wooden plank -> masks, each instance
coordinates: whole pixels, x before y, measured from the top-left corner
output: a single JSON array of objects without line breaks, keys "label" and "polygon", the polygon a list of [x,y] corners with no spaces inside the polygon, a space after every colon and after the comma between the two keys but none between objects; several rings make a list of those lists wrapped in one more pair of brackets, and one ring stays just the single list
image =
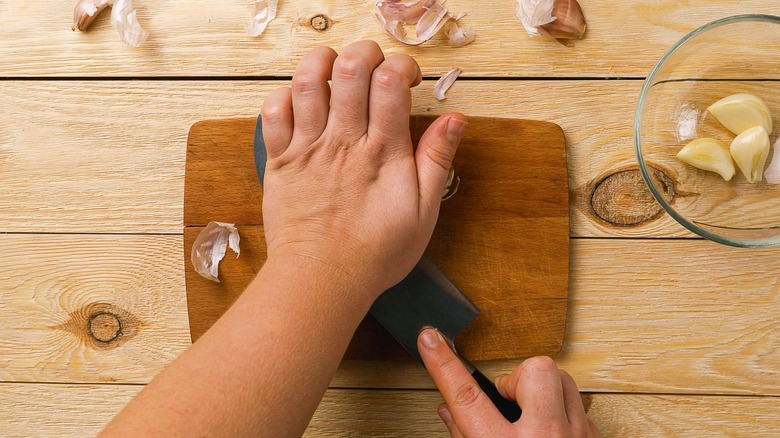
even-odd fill
[{"label": "wooden plank", "polygon": [[[4,189],[0,194],[0,232],[147,232],[180,233],[182,224],[184,162],[187,133],[191,125],[199,120],[256,115],[266,94],[285,82],[133,81],[10,81],[0,82],[0,114],[5,122],[0,127],[0,161],[4,167],[0,179]],[[566,136],[571,208],[571,232],[573,236],[646,237],[691,236],[655,203],[636,170],[632,134],[633,112],[641,84],[637,81],[460,81],[453,86],[445,102],[437,102],[432,95],[433,81],[426,81],[414,91],[413,114],[438,114],[450,111],[463,111],[466,115],[520,118],[551,121],[561,126]]]},{"label": "wooden plank", "polygon": [[[477,40],[469,46],[452,50],[440,36],[420,47],[404,46],[387,37],[369,10],[370,2],[359,0],[340,1],[324,0],[285,2],[280,5],[278,17],[260,38],[249,38],[243,30],[252,10],[253,1],[215,2],[204,0],[138,1],[138,21],[149,31],[150,39],[137,50],[124,46],[110,25],[108,11],[99,16],[88,33],[72,32],[70,28],[74,2],[40,0],[33,6],[26,0],[7,0],[0,4],[0,57],[5,60],[0,67],[0,76],[193,76],[290,75],[303,54],[315,46],[328,45],[340,48],[357,39],[376,39],[388,53],[407,53],[418,57],[425,75],[439,75],[458,65],[470,76],[561,77],[640,77],[646,75],[665,50],[688,32],[710,21],[730,15],[749,13],[780,14],[780,5],[774,0],[725,0],[714,2],[699,0],[680,2],[661,0],[638,2],[596,1],[582,2],[588,25],[586,36],[571,49],[553,41],[528,37],[514,13],[516,2],[512,0],[485,2],[450,0],[447,4],[454,11],[469,12],[462,22],[477,29]],[[330,24],[328,30],[316,31],[309,22],[317,15],[325,15]]]},{"label": "wooden plank", "polygon": [[182,236],[36,235],[3,235],[0,242],[3,254],[0,302],[0,381],[87,382],[146,382],[189,345],[189,340],[181,259],[170,256],[180,252]]},{"label": "wooden plank", "polygon": [[[589,415],[606,437],[660,436],[733,436],[774,437],[780,424],[780,397],[671,396],[624,394],[586,394],[585,399]],[[0,427],[6,437],[28,437],[32,432],[39,437],[53,436],[60,437],[94,435],[143,387],[134,385],[60,385],[38,384],[0,384]],[[311,437],[362,437],[371,435],[445,437],[450,436],[436,413],[436,407],[442,400],[437,391],[417,390],[413,391],[345,390],[331,389],[325,395],[304,436]]]},{"label": "wooden plank", "polygon": [[[472,117],[453,164],[459,182],[457,192],[442,204],[439,220],[426,253],[475,303],[483,314],[464,329],[456,341],[460,352],[473,361],[557,354],[563,341],[569,266],[569,216],[565,141],[560,127],[547,122],[501,118]],[[185,184],[185,263],[189,319],[193,340],[199,338],[238,297],[265,261],[265,240],[262,227],[262,201],[253,154],[255,118],[209,120],[193,125],[188,138]],[[220,283],[208,281],[196,273],[190,262],[191,245],[206,224],[213,220],[238,224],[243,236],[242,247],[249,250],[248,257],[223,261]],[[358,329],[345,355],[348,360],[411,360],[410,356],[374,321],[366,321]],[[416,143],[435,118],[417,115],[411,119],[412,142]],[[215,188],[223,188],[223,196],[215,196]]]},{"label": "wooden plank", "polygon": [[[572,262],[569,314],[563,352],[556,357],[560,365],[572,373],[583,390],[594,392],[626,391],[663,393],[780,395],[780,308],[778,279],[780,267],[773,262],[780,254],[780,248],[749,250],[725,247],[700,240],[643,240],[573,239],[571,252]],[[0,235],[5,275],[0,278],[0,373],[1,380],[49,382],[147,382],[187,345],[189,339],[183,276],[182,236],[56,236]],[[86,345],[73,333],[54,328],[72,319],[68,314],[96,301],[124,310],[146,324],[127,342],[111,350]],[[432,388],[424,369],[412,363],[355,362],[344,365],[331,384],[336,387],[387,388]],[[517,360],[484,362],[480,364],[487,376],[512,370]]]}]

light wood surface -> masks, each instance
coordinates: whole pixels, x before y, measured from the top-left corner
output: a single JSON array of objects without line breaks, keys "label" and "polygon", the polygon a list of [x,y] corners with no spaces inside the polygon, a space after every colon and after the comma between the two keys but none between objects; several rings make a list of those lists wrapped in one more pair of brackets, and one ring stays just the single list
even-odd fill
[{"label": "light wood surface", "polygon": [[[779,248],[748,250],[725,247],[696,238],[663,212],[651,198],[636,168],[633,141],[633,115],[643,78],[665,50],[687,32],[711,20],[738,13],[780,14],[777,0],[648,1],[581,0],[588,22],[587,36],[572,47],[527,37],[514,16],[515,0],[488,2],[447,0],[452,9],[470,12],[463,21],[477,30],[477,42],[452,50],[438,38],[418,48],[404,47],[390,40],[367,11],[370,1],[283,1],[277,18],[261,38],[249,38],[243,31],[254,1],[212,2],[204,0],[136,1],[140,21],[151,37],[139,50],[123,46],[104,13],[87,33],[70,32],[74,2],[0,0],[0,200],[0,436],[81,436],[93,434],[146,383],[189,344],[182,233],[186,142],[190,126],[199,120],[256,116],[266,94],[285,82],[307,49],[325,44],[339,48],[359,38],[375,38],[387,52],[415,55],[427,79],[413,93],[415,115],[461,111],[468,115],[545,120],[561,125],[565,134],[569,181],[571,259],[568,318],[562,351],[555,358],[588,394],[589,414],[607,436],[776,436],[780,428],[780,277]],[[352,361],[342,364],[307,432],[307,436],[447,436],[434,411],[440,398],[422,367],[408,363]],[[433,78],[457,66],[465,70],[442,103],[432,98]],[[480,362],[488,377],[513,369],[518,359]],[[681,176],[667,161],[657,176],[669,184],[679,184]],[[322,12],[331,24],[327,31],[313,31],[309,19]]]},{"label": "light wood surface", "polygon": [[[619,436],[733,436],[776,437],[776,413],[780,407],[780,397],[666,396],[632,394],[593,394],[585,397],[589,415],[606,437]],[[5,437],[27,437],[33,429],[38,436],[78,436],[93,435],[142,388],[137,385],[86,385],[0,384],[0,418],[7,418],[3,432]],[[450,436],[434,410],[442,400],[437,391],[396,391],[339,389],[328,392],[316,412],[304,436],[311,437],[360,437],[371,436],[404,437],[445,437]],[[23,417],[17,412],[27,412]]]},{"label": "light wood surface", "polygon": [[[567,304],[569,261],[569,203],[565,141],[561,127],[548,122],[502,118],[470,117],[468,130],[461,141],[453,165],[458,179],[457,190],[442,204],[436,228],[425,253],[474,303],[481,313],[455,337],[458,352],[473,361],[557,354],[562,345]],[[253,151],[256,118],[206,120],[193,125],[188,136],[184,200],[184,257],[189,321],[193,342],[206,332],[240,295],[265,262],[265,239],[262,224],[262,191],[259,187]],[[237,224],[245,257],[227,258],[220,263],[220,283],[212,282],[196,273],[190,258],[193,243],[206,224],[214,220]],[[358,327],[343,360],[412,361],[411,356],[369,315]],[[436,117],[432,116],[413,116],[410,121],[411,139],[415,145]]]}]

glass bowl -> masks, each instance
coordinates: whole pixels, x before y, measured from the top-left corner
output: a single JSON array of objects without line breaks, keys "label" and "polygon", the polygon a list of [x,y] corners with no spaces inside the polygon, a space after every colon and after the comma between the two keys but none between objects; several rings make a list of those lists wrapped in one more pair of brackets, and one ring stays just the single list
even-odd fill
[{"label": "glass bowl", "polygon": [[[759,247],[780,244],[780,153],[774,153],[780,145],[778,138],[780,128],[780,17],[765,15],[739,15],[718,20],[698,28],[683,38],[666,52],[651,71],[643,86],[636,111],[634,131],[636,152],[640,171],[654,197],[671,216],[687,229],[712,241],[739,247]],[[701,137],[713,137],[728,147],[735,136],[707,111],[707,107],[722,98],[735,93],[751,93],[766,101],[772,114],[774,130],[770,135],[771,150],[765,166],[763,181],[750,184],[735,163],[736,173],[729,182],[716,173],[701,170],[679,161],[675,156],[688,142]]]}]

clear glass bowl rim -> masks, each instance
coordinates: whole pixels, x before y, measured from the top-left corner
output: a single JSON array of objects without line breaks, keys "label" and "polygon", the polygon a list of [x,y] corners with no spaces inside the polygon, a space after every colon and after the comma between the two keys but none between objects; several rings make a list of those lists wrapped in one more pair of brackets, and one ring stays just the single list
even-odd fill
[{"label": "clear glass bowl rim", "polygon": [[729,238],[715,234],[701,228],[681,215],[666,201],[661,193],[656,188],[651,179],[650,173],[642,154],[640,124],[641,116],[647,94],[658,72],[668,58],[684,44],[691,39],[707,31],[721,26],[738,22],[757,21],[774,23],[780,25],[780,17],[766,14],[744,14],[726,17],[708,23],[690,32],[668,49],[655,65],[645,80],[641,91],[636,109],[634,123],[634,144],[640,172],[647,186],[655,199],[671,217],[691,232],[715,242],[731,246],[747,248],[772,246],[780,243],[780,230],[777,237],[758,239],[737,239]]}]

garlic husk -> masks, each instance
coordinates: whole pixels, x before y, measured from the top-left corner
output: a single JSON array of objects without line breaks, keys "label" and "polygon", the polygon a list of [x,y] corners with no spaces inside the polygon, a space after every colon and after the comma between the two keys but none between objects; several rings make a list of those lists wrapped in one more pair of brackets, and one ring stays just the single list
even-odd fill
[{"label": "garlic husk", "polygon": [[560,39],[580,39],[584,35],[586,24],[583,12],[577,0],[517,0],[516,15],[520,20],[528,34],[532,36],[538,36],[542,35]]},{"label": "garlic husk", "polygon": [[417,38],[423,41],[426,41],[432,38],[438,31],[442,29],[453,16],[439,3],[434,3],[423,13],[416,25],[415,30]]},{"label": "garlic husk", "polygon": [[436,82],[433,92],[434,96],[437,100],[441,101],[446,99],[445,93],[452,85],[461,73],[463,69],[459,68],[455,68],[444,75]]},{"label": "garlic husk", "polygon": [[450,167],[448,174],[448,176],[442,196],[442,201],[446,201],[456,194],[459,186],[460,181],[460,177],[456,175],[454,167]]},{"label": "garlic husk", "polygon": [[434,0],[382,0],[375,3],[380,14],[388,21],[395,21],[404,24],[416,24],[425,11],[432,5]]},{"label": "garlic husk", "polygon": [[198,236],[193,244],[191,255],[191,261],[196,272],[205,278],[219,283],[218,274],[218,266],[220,262],[224,257],[228,246],[239,256],[240,254],[240,236],[238,231],[234,224],[218,222],[210,222]]},{"label": "garlic husk", "polygon": [[133,0],[118,0],[109,2],[112,4],[111,19],[111,23],[118,32],[123,42],[132,47],[137,47],[147,39],[148,33],[142,28],[138,22],[136,12],[133,4]]},{"label": "garlic husk", "polygon": [[450,46],[455,48],[464,46],[469,44],[475,40],[476,34],[473,28],[458,25],[457,21],[450,21],[445,28],[445,32],[448,37]]},{"label": "garlic husk", "polygon": [[265,30],[269,23],[276,17],[278,4],[278,0],[261,0],[256,2],[254,12],[249,22],[246,27],[246,31],[249,36],[255,37],[261,35]]},{"label": "garlic husk", "polygon": [[702,170],[718,173],[725,181],[730,181],[736,172],[734,164],[728,148],[724,144],[717,140],[712,138],[699,138],[690,142],[679,151],[676,156],[678,159],[687,164]]},{"label": "garlic husk", "polygon": [[770,149],[770,142],[768,134],[764,127],[759,125],[744,131],[738,135],[732,142],[729,149],[732,157],[750,184],[762,181],[763,171]]},{"label": "garlic husk", "polygon": [[105,8],[109,6],[109,0],[80,0],[77,4],[74,10],[74,14],[72,28],[73,31],[85,31],[90,26],[93,21]]}]

